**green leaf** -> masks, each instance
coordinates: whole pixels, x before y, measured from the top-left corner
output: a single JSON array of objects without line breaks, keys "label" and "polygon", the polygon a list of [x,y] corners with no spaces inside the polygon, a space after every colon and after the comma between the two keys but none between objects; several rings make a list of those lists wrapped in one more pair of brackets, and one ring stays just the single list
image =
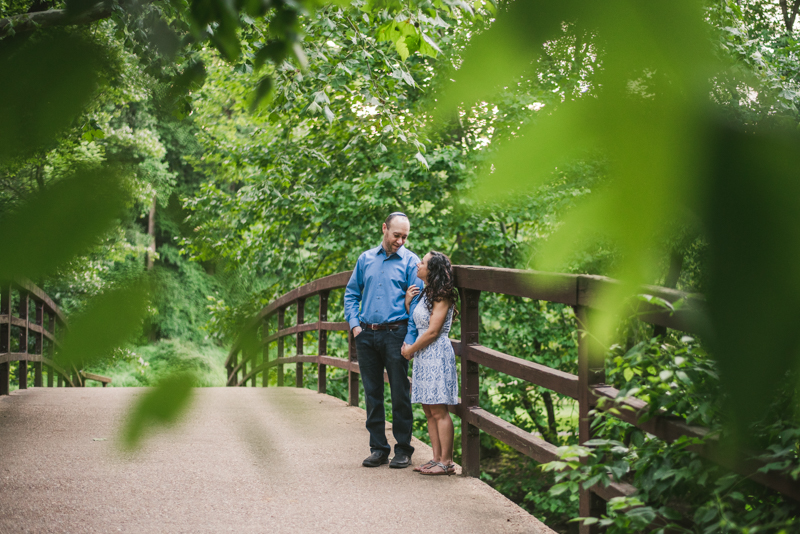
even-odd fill
[{"label": "green leaf", "polygon": [[308,59],[302,46],[300,42],[294,42],[291,47],[292,52],[295,58],[296,58],[301,69],[304,71],[308,68]]},{"label": "green leaf", "polygon": [[628,382],[632,380],[634,376],[634,372],[630,367],[626,367],[623,372],[624,377],[627,382],[628,380]]},{"label": "green leaf", "polygon": [[9,157],[25,157],[49,143],[69,126],[96,93],[100,83],[99,72],[106,69],[104,57],[106,52],[97,45],[76,34],[52,34],[42,33],[35,39],[7,38],[0,41],[0,71],[4,80],[0,86],[0,164]]},{"label": "green leaf", "polygon": [[442,52],[440,48],[432,38],[423,32],[420,32],[419,51],[420,54],[435,58],[438,54]]},{"label": "green leaf", "polygon": [[324,114],[329,123],[331,123],[335,120],[335,116],[333,112],[331,110],[328,105],[325,105],[323,109]]},{"label": "green leaf", "polygon": [[401,74],[402,78],[406,84],[412,87],[413,87],[417,86],[413,78],[407,71],[403,70],[401,70]]},{"label": "green leaf", "polygon": [[122,444],[125,449],[131,450],[137,447],[145,436],[147,432],[159,427],[165,427],[175,424],[190,405],[195,378],[192,374],[184,373],[175,373],[164,378],[154,387],[146,392],[132,409],[123,430]]},{"label": "green leaf", "polygon": [[683,516],[679,512],[672,508],[667,506],[659,508],[659,514],[672,521],[677,521],[681,520]]},{"label": "green leaf", "polygon": [[71,17],[77,17],[86,13],[97,7],[103,7],[101,2],[96,1],[98,0],[67,0],[65,3],[66,13]]},{"label": "green leaf", "polygon": [[62,344],[56,355],[57,361],[65,367],[73,365],[80,369],[109,357],[112,351],[141,331],[142,321],[146,315],[149,298],[148,286],[140,282],[129,286],[111,290],[91,299],[85,310],[70,321],[70,325]]},{"label": "green leaf", "polygon": [[271,60],[276,65],[283,61],[287,57],[288,49],[286,43],[280,40],[270,40],[256,52],[254,63],[255,70],[260,69],[265,64],[267,60]]},{"label": "green leaf", "polygon": [[174,98],[183,95],[196,88],[202,85],[207,75],[204,63],[201,61],[191,61],[183,71],[172,80],[169,91],[169,95]]},{"label": "green leaf", "polygon": [[11,250],[25,251],[24,254],[0,254],[0,280],[11,280],[23,277],[36,278],[49,273],[65,262],[89,250],[103,233],[110,229],[123,210],[127,195],[122,188],[120,171],[110,166],[102,170],[80,170],[43,191],[30,196],[24,204],[0,218],[0,223],[7,233],[3,244]]},{"label": "green leaf", "polygon": [[[800,147],[800,134],[776,129],[757,131],[726,128],[718,132],[715,145],[715,171],[709,185],[709,209],[704,224],[709,228],[710,238],[709,309],[715,333],[714,353],[719,362],[720,382],[725,393],[727,418],[732,439],[725,439],[726,445],[745,444],[755,435],[748,427],[763,416],[779,389],[775,387],[775,378],[797,370],[800,362],[796,356],[799,346],[793,318],[800,300],[800,278],[795,273],[800,261]],[[735,217],[745,208],[748,217]]]},{"label": "green leaf", "polygon": [[439,96],[434,117],[440,120],[453,113],[458,106],[469,106],[478,101],[486,98],[511,80],[517,78],[534,63],[541,53],[541,43],[555,39],[561,30],[561,24],[566,20],[574,20],[580,14],[579,9],[584,2],[577,0],[566,0],[556,3],[526,2],[512,2],[502,11],[489,29],[473,37],[463,55],[463,62],[459,69],[450,73],[450,77],[457,81]]},{"label": "green leaf", "polygon": [[273,88],[273,81],[271,76],[267,75],[258,82],[253,99],[250,105],[250,111],[253,112],[260,106],[262,102],[270,96]]},{"label": "green leaf", "polygon": [[[495,24],[472,40],[459,69],[450,75],[457,83],[445,86],[438,95],[434,121],[448,118],[458,108],[469,108],[478,101],[488,100],[504,86],[510,86],[533,69],[544,45],[566,34],[564,21],[569,21],[569,35],[597,35],[603,49],[603,67],[592,81],[597,90],[588,96],[570,96],[555,111],[530,123],[496,148],[495,156],[485,165],[473,199],[510,199],[558,181],[562,167],[601,152],[611,163],[608,189],[597,191],[569,212],[556,232],[537,250],[537,269],[559,272],[586,237],[599,235],[613,242],[623,260],[612,274],[624,283],[606,288],[599,297],[607,311],[596,319],[591,335],[606,345],[623,310],[624,302],[640,284],[654,277],[656,237],[667,224],[679,219],[693,201],[689,196],[698,175],[704,171],[702,133],[708,131],[701,125],[707,116],[698,110],[708,106],[708,81],[717,71],[698,4],[686,2],[668,6],[652,2],[645,7],[632,0],[617,0],[600,4],[584,0],[570,0],[554,3],[515,2],[499,13]],[[632,73],[659,72],[658,94],[632,94],[630,84]],[[680,31],[681,39],[670,38],[671,31]]]},{"label": "green leaf", "polygon": [[[391,21],[378,28],[378,41],[390,41],[394,43],[396,50],[400,56],[402,61],[406,60],[410,54],[417,50],[419,46],[419,38],[417,34],[417,29],[414,25],[407,21]],[[412,45],[409,49],[409,41]],[[410,37],[410,41],[406,40]]]},{"label": "green leaf", "polygon": [[557,484],[551,487],[549,491],[550,495],[557,496],[562,494],[570,489],[570,482],[565,482],[563,483]]}]

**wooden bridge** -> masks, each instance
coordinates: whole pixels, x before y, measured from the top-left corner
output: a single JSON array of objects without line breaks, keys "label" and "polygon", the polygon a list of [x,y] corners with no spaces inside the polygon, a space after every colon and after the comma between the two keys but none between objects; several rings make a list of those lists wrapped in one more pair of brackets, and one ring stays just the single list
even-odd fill
[{"label": "wooden bridge", "polygon": [[28,280],[20,280],[0,287],[0,395],[8,395],[10,390],[10,364],[15,361],[19,362],[17,368],[17,380],[20,390],[28,389],[29,364],[33,364],[34,374],[33,387],[43,387],[45,374],[48,387],[58,386],[79,387],[84,386],[87,379],[101,382],[103,387],[112,382],[110,378],[80,371],[74,365],[70,365],[65,369],[54,360],[55,349],[60,345],[59,336],[67,327],[67,320],[58,306],[39,288]]},{"label": "wooden bridge", "polygon": [[[364,411],[335,398],[302,388],[237,389],[221,388],[196,388],[193,404],[177,429],[152,437],[136,454],[124,455],[118,452],[119,423],[132,401],[145,391],[141,388],[33,388],[0,398],[0,451],[0,532],[254,532],[285,532],[364,533],[391,530],[407,533],[547,533],[552,531],[479,480],[466,477],[421,477],[409,469],[361,468],[367,436]],[[432,453],[427,446],[415,440],[415,460],[429,460]]]},{"label": "wooden bridge", "polygon": [[[664,416],[643,417],[651,408],[640,400],[618,398],[619,391],[605,383],[604,350],[588,332],[592,331],[592,316],[605,312],[603,294],[620,282],[600,276],[562,274],[471,266],[455,266],[456,284],[460,294],[461,337],[451,343],[460,362],[460,402],[450,410],[462,420],[461,443],[463,474],[472,477],[480,476],[480,431],[485,432],[540,463],[559,460],[556,446],[482,409],[479,403],[479,367],[484,366],[577,400],[579,407],[579,440],[582,444],[592,439],[591,411],[600,409],[659,438],[671,443],[683,436],[706,439],[705,445],[687,447],[706,458],[800,502],[800,484],[784,474],[773,472],[767,474],[758,470],[767,463],[750,458],[743,461],[721,453],[718,444],[705,428],[689,425],[680,418]],[[260,374],[262,387],[268,385],[267,375],[270,369],[277,366],[277,385],[283,385],[283,365],[295,363],[296,387],[303,387],[303,363],[318,364],[318,392],[326,393],[326,366],[334,366],[348,371],[348,401],[351,406],[358,406],[359,370],[354,341],[347,323],[327,321],[329,293],[346,285],[352,271],[348,271],[316,280],[282,296],[264,308],[248,326],[232,349],[226,362],[229,386],[256,386]],[[574,307],[578,328],[578,375],[574,375],[480,345],[480,299],[482,293],[494,293],[564,304]],[[673,289],[645,285],[640,291],[667,304],[667,308],[643,300],[634,304],[637,319],[653,325],[655,334],[666,333],[667,328],[696,334],[705,323],[704,300]],[[600,483],[580,491],[580,517],[598,517],[605,513],[605,502],[615,497],[634,495],[636,488],[629,484],[613,482],[607,485]],[[348,358],[335,358],[327,354],[328,334],[331,330],[348,332]],[[318,331],[317,355],[304,354],[303,332]],[[305,300],[316,296],[320,299],[317,321],[307,322],[305,316]],[[296,356],[284,357],[285,339],[295,335]],[[288,307],[295,307],[296,319],[294,326],[284,327]],[[270,345],[277,344],[276,358],[271,358]],[[276,332],[269,331],[273,315],[276,319]],[[581,532],[589,532],[595,528],[581,525]]]},{"label": "wooden bridge", "polygon": [[[113,446],[122,409],[142,390],[132,389],[33,388],[0,398],[0,446],[4,452],[0,482],[0,530],[87,531],[217,531],[310,530],[364,532],[386,527],[387,518],[405,532],[549,532],[547,528],[474,477],[480,474],[479,437],[482,430],[541,463],[557,459],[557,447],[485,411],[479,404],[479,367],[485,366],[578,400],[580,442],[591,439],[591,410],[618,407],[610,414],[670,443],[682,436],[707,437],[707,430],[673,417],[658,416],[639,422],[650,407],[640,401],[617,399],[619,391],[605,384],[604,353],[588,334],[594,312],[604,312],[600,294],[616,281],[601,277],[462,266],[456,266],[457,286],[460,292],[461,339],[451,341],[460,361],[461,399],[451,411],[462,419],[462,476],[458,477],[420,477],[409,470],[360,469],[368,440],[359,403],[358,359],[346,323],[327,321],[330,293],[346,286],[349,271],[320,279],[285,294],[262,310],[243,332],[227,358],[228,386],[268,386],[268,374],[274,366],[279,387],[284,385],[284,365],[295,364],[295,388],[208,388],[195,390],[196,404],[177,431],[160,435],[135,456],[121,457]],[[480,345],[480,294],[488,292],[566,304],[574,308],[579,329],[578,376]],[[12,287],[3,290],[2,342],[6,352],[0,355],[0,376],[8,383],[8,361],[42,363],[64,386],[83,383],[80,373],[59,368],[52,347],[58,345],[53,323],[66,324],[53,303],[32,285],[19,285],[18,315],[12,313]],[[695,331],[703,318],[702,302],[670,288],[647,287],[642,290],[669,303],[684,302],[676,311],[639,301],[638,318],[661,330]],[[779,473],[760,473],[758,460],[730,465],[711,438],[694,451],[796,500],[800,500],[798,483]],[[605,500],[635,493],[636,488],[626,483],[598,484],[581,492],[580,515],[586,518],[603,514]],[[348,403],[327,396],[327,366],[347,370]],[[345,358],[329,355],[329,333],[339,331],[349,336]],[[304,363],[317,363],[317,394],[304,388]],[[304,332],[318,331],[316,354],[305,354]],[[313,322],[305,319],[306,299],[318,298],[318,315]],[[12,352],[12,327],[35,337],[32,344],[18,332],[20,351]],[[415,464],[430,459],[430,448],[416,442]],[[285,339],[293,335],[296,355],[285,357]],[[287,311],[294,306],[294,324],[287,327]],[[26,311],[30,301],[37,310],[31,321]],[[43,339],[51,340],[49,356],[45,356]],[[44,385],[39,370],[34,386]]]}]

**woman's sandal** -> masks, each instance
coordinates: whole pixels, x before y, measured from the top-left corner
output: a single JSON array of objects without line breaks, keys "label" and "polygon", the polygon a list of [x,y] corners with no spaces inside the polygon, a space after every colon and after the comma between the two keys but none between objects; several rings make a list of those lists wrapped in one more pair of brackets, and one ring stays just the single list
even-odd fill
[{"label": "woman's sandal", "polygon": [[422,469],[433,466],[437,463],[433,460],[430,460],[424,464],[414,467],[413,470],[415,472],[421,472]]},{"label": "woman's sandal", "polygon": [[443,470],[439,472],[434,472],[422,470],[420,472],[421,475],[432,476],[450,475],[455,473],[455,465],[453,464],[446,465],[440,462],[433,462],[430,468],[439,467]]}]

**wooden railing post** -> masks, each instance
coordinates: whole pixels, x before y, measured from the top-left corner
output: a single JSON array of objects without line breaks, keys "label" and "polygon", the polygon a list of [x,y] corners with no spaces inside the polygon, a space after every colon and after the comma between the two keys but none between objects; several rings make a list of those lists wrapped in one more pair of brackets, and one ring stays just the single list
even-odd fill
[{"label": "wooden railing post", "polygon": [[[285,308],[280,308],[277,313],[277,326],[278,332],[284,328]],[[284,384],[284,371],[283,364],[279,364],[277,367],[277,383],[278,387],[282,387]],[[280,359],[284,357],[284,337],[279,337],[277,341],[277,358]]]},{"label": "wooden railing post", "polygon": [[[319,293],[318,344],[318,356],[327,355],[327,349],[328,331],[322,329],[322,322],[326,322],[327,318],[329,291],[323,291]],[[318,363],[318,393],[327,393],[327,383],[326,364]]]},{"label": "wooden railing post", "polygon": [[250,387],[256,387],[258,374],[256,370],[259,364],[259,353],[256,342],[258,332],[256,328],[253,334],[253,340],[252,352],[250,356],[251,364],[251,372],[253,373],[250,382]]},{"label": "wooden railing post", "polygon": [[465,416],[462,420],[461,429],[462,455],[462,473],[467,476],[480,477],[480,432],[478,428],[467,421],[469,410],[474,407],[479,407],[479,366],[477,362],[470,360],[469,345],[479,345],[480,316],[479,311],[480,291],[475,290],[461,289],[461,344],[462,348],[461,365],[461,406]]},{"label": "wooden railing post", "polygon": [[[55,313],[45,311],[45,315],[47,319],[46,329],[55,337]],[[52,366],[47,366],[47,387],[54,387],[54,375],[55,371]],[[55,343],[52,339],[48,345],[48,358],[53,362],[55,349]]]},{"label": "wooden railing post", "polygon": [[10,395],[10,364],[6,362],[0,365],[0,395]]},{"label": "wooden railing post", "polygon": [[[8,322],[0,327],[0,353],[6,353],[11,352],[11,320],[13,313],[11,307],[11,289],[10,285],[3,285],[0,289],[0,314],[6,315]],[[0,364],[0,395],[10,395],[10,362],[4,362]]]},{"label": "wooden railing post", "polygon": [[[348,404],[351,406],[358,406],[359,402],[359,378],[358,374],[350,368],[348,371]],[[355,339],[352,332],[352,329],[348,329],[348,359],[351,365],[358,361],[356,347]]]},{"label": "wooden railing post", "polygon": [[18,360],[18,367],[17,371],[19,388],[20,390],[27,389],[28,385],[27,383],[28,365],[28,360]]},{"label": "wooden railing post", "polygon": [[[243,381],[242,386],[247,388],[247,381],[245,378],[248,372],[248,364],[251,363],[251,355],[247,347],[243,347],[242,352],[242,373]],[[254,367],[250,364],[251,370]]]},{"label": "wooden railing post", "polygon": [[43,387],[42,363],[38,361],[33,363],[34,371],[34,387]]},{"label": "wooden railing post", "polygon": [[233,355],[231,363],[232,367],[232,379],[231,386],[236,387],[238,383],[238,370],[236,370],[238,363],[238,350]]},{"label": "wooden railing post", "polygon": [[[267,365],[269,361],[269,344],[267,340],[269,336],[269,318],[265,317],[263,321],[262,328],[262,339],[263,343],[262,356],[262,362]],[[266,368],[262,375],[262,387],[268,387],[269,383],[269,368]]]},{"label": "wooden railing post", "polygon": [[[35,324],[42,328],[44,327],[44,302],[35,301]],[[42,361],[34,362],[34,387],[43,387],[42,366]],[[43,356],[43,335],[40,331],[34,334],[35,338],[35,353],[38,355]]]},{"label": "wooden railing post", "polygon": [[[594,398],[590,391],[591,386],[605,382],[604,356],[602,348],[595,337],[591,334],[589,309],[584,306],[575,306],[575,312],[579,328],[578,337],[578,380],[579,388],[578,392],[579,412],[579,443],[584,443],[592,439],[591,420],[589,413],[594,407],[595,403]],[[579,495],[579,513],[581,517],[594,517],[599,518],[605,511],[606,506],[605,501],[590,490],[581,488]],[[587,534],[600,532],[596,525],[580,525],[580,534]]]},{"label": "wooden railing post", "polygon": [[[29,315],[28,311],[29,305],[29,297],[27,291],[20,289],[19,316],[25,322],[25,326],[20,328],[19,339],[19,353],[28,354],[28,337]],[[18,362],[18,374],[19,390],[27,389],[28,385],[27,381],[28,367],[28,361],[23,359]]]},{"label": "wooden railing post", "polygon": [[[304,323],[304,311],[305,299],[297,299],[297,306],[296,325],[300,325]],[[296,388],[303,388],[303,362],[296,362]],[[304,348],[303,345],[304,332],[298,332],[296,336],[296,355],[298,356],[303,355]]]}]

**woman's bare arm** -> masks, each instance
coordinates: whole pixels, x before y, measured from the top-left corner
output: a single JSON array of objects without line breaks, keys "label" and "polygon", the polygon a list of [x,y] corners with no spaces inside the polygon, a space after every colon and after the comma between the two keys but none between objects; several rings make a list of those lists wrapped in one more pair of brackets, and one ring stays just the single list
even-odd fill
[{"label": "woman's bare arm", "polygon": [[419,288],[415,285],[411,285],[408,289],[405,296],[405,308],[407,313],[410,313],[410,304],[414,297],[420,292]]}]

